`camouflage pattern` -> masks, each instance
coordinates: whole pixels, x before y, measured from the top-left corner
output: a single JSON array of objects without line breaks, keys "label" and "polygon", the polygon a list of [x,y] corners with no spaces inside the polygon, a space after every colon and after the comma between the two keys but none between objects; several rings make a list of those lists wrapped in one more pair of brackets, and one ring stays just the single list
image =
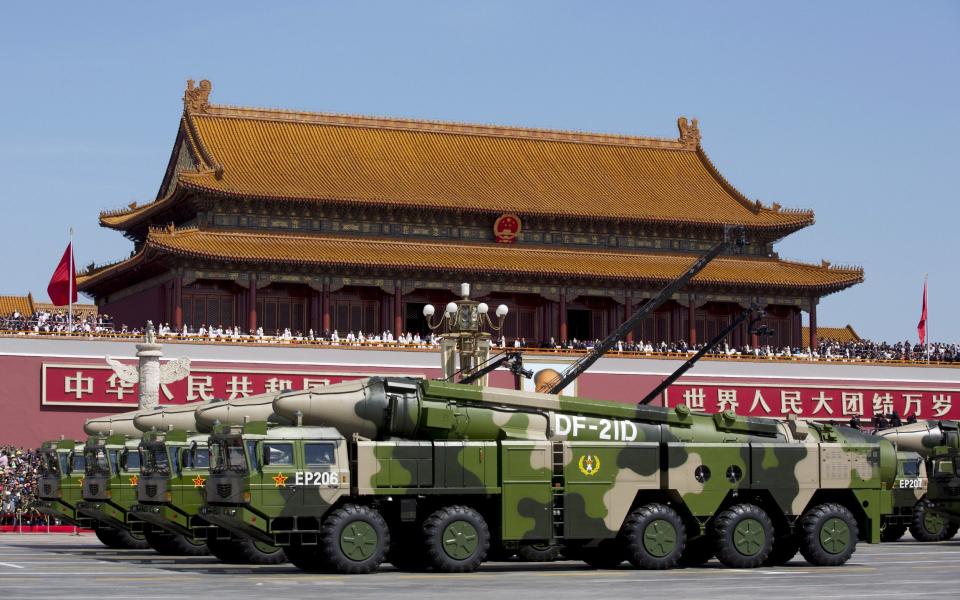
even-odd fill
[{"label": "camouflage pattern", "polygon": [[[234,453],[237,461],[212,465],[203,517],[228,529],[273,544],[315,544],[326,515],[346,502],[374,506],[392,528],[421,518],[430,507],[467,503],[485,517],[501,543],[557,543],[587,547],[620,537],[628,517],[644,504],[657,503],[672,506],[686,523],[690,539],[707,532],[714,515],[737,502],[761,506],[787,537],[799,518],[817,506],[840,505],[854,514],[860,539],[876,543],[880,538],[881,516],[893,509],[890,489],[896,477],[897,455],[893,443],[849,428],[795,420],[784,422],[738,416],[731,412],[714,415],[696,414],[684,406],[669,409],[398,377],[373,377],[319,388],[281,393],[272,403],[276,414],[305,426],[268,428],[260,424],[216,428],[210,442],[222,458]],[[326,466],[308,465],[308,446],[330,443],[336,459]]]},{"label": "camouflage pattern", "polygon": [[58,519],[68,524],[84,526],[89,525],[83,517],[77,515],[76,505],[81,499],[81,488],[85,473],[84,466],[83,445],[74,440],[64,439],[64,440],[43,442],[40,449],[42,456],[42,470],[38,480],[37,494],[38,498],[37,509],[42,513]]}]

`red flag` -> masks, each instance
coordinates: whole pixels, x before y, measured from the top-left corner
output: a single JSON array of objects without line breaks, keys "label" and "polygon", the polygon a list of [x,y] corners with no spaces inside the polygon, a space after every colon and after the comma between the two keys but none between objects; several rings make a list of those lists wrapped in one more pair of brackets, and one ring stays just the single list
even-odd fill
[{"label": "red flag", "polygon": [[922,311],[920,320],[917,327],[920,343],[921,345],[925,344],[927,330],[926,332],[927,310],[927,283],[925,279],[923,290]]},{"label": "red flag", "polygon": [[56,306],[61,306],[77,302],[78,298],[72,246],[72,241],[67,247],[61,260],[55,270],[48,285],[47,291],[52,303]]}]

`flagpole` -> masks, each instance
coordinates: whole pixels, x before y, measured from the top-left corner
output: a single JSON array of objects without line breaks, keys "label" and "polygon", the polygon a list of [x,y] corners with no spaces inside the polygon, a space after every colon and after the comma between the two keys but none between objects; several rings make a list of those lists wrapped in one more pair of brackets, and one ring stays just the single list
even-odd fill
[{"label": "flagpole", "polygon": [[[927,361],[929,365],[930,359],[930,345],[929,341],[930,339],[928,322],[929,318],[928,315],[925,319],[925,330],[926,336],[925,336]],[[925,273],[924,291],[924,295],[925,307],[927,302],[928,290],[928,273]],[[927,316],[929,312],[927,308]]]},{"label": "flagpole", "polygon": [[68,313],[68,334],[72,332],[73,313],[72,308],[73,280],[75,275],[73,241],[73,230],[72,226],[69,230],[69,246],[70,250],[69,265],[70,271],[68,275],[68,300],[69,304]]}]

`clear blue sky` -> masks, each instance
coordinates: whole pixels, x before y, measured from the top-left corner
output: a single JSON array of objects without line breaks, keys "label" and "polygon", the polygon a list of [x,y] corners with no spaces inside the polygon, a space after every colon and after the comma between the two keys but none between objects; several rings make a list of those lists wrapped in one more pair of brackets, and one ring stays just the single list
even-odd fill
[{"label": "clear blue sky", "polygon": [[816,210],[817,224],[779,244],[781,257],[863,265],[867,282],[823,300],[819,313],[820,325],[853,324],[862,334],[880,340],[916,339],[922,281],[929,272],[931,337],[959,343],[957,239],[960,194],[953,176],[960,168],[960,2],[520,2],[340,2],[162,2],[22,2],[6,5],[0,31],[0,172],[4,227],[0,248],[4,266],[0,293],[45,295],[47,281],[64,248],[68,227],[76,227],[78,265],[122,259],[133,246],[118,233],[97,227],[98,211],[154,198],[176,133],[185,79],[212,79],[214,103],[236,104],[675,137],[678,114],[699,117],[705,149],[726,177],[750,198]]}]

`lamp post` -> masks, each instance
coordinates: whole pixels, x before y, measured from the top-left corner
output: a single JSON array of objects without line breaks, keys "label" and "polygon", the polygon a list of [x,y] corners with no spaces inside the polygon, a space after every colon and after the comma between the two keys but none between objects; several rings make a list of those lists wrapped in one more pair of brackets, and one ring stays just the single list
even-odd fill
[{"label": "lamp post", "polygon": [[[470,299],[470,283],[461,283],[461,299],[447,304],[442,314],[435,319],[436,308],[428,303],[423,310],[429,328],[433,331],[440,330],[441,362],[444,379],[450,379],[457,371],[457,357],[459,357],[459,370],[462,376],[469,375],[488,360],[491,346],[491,334],[488,330],[500,332],[509,308],[502,303],[495,310],[495,320],[490,317],[488,304]],[[486,375],[474,383],[486,386]]]}]

